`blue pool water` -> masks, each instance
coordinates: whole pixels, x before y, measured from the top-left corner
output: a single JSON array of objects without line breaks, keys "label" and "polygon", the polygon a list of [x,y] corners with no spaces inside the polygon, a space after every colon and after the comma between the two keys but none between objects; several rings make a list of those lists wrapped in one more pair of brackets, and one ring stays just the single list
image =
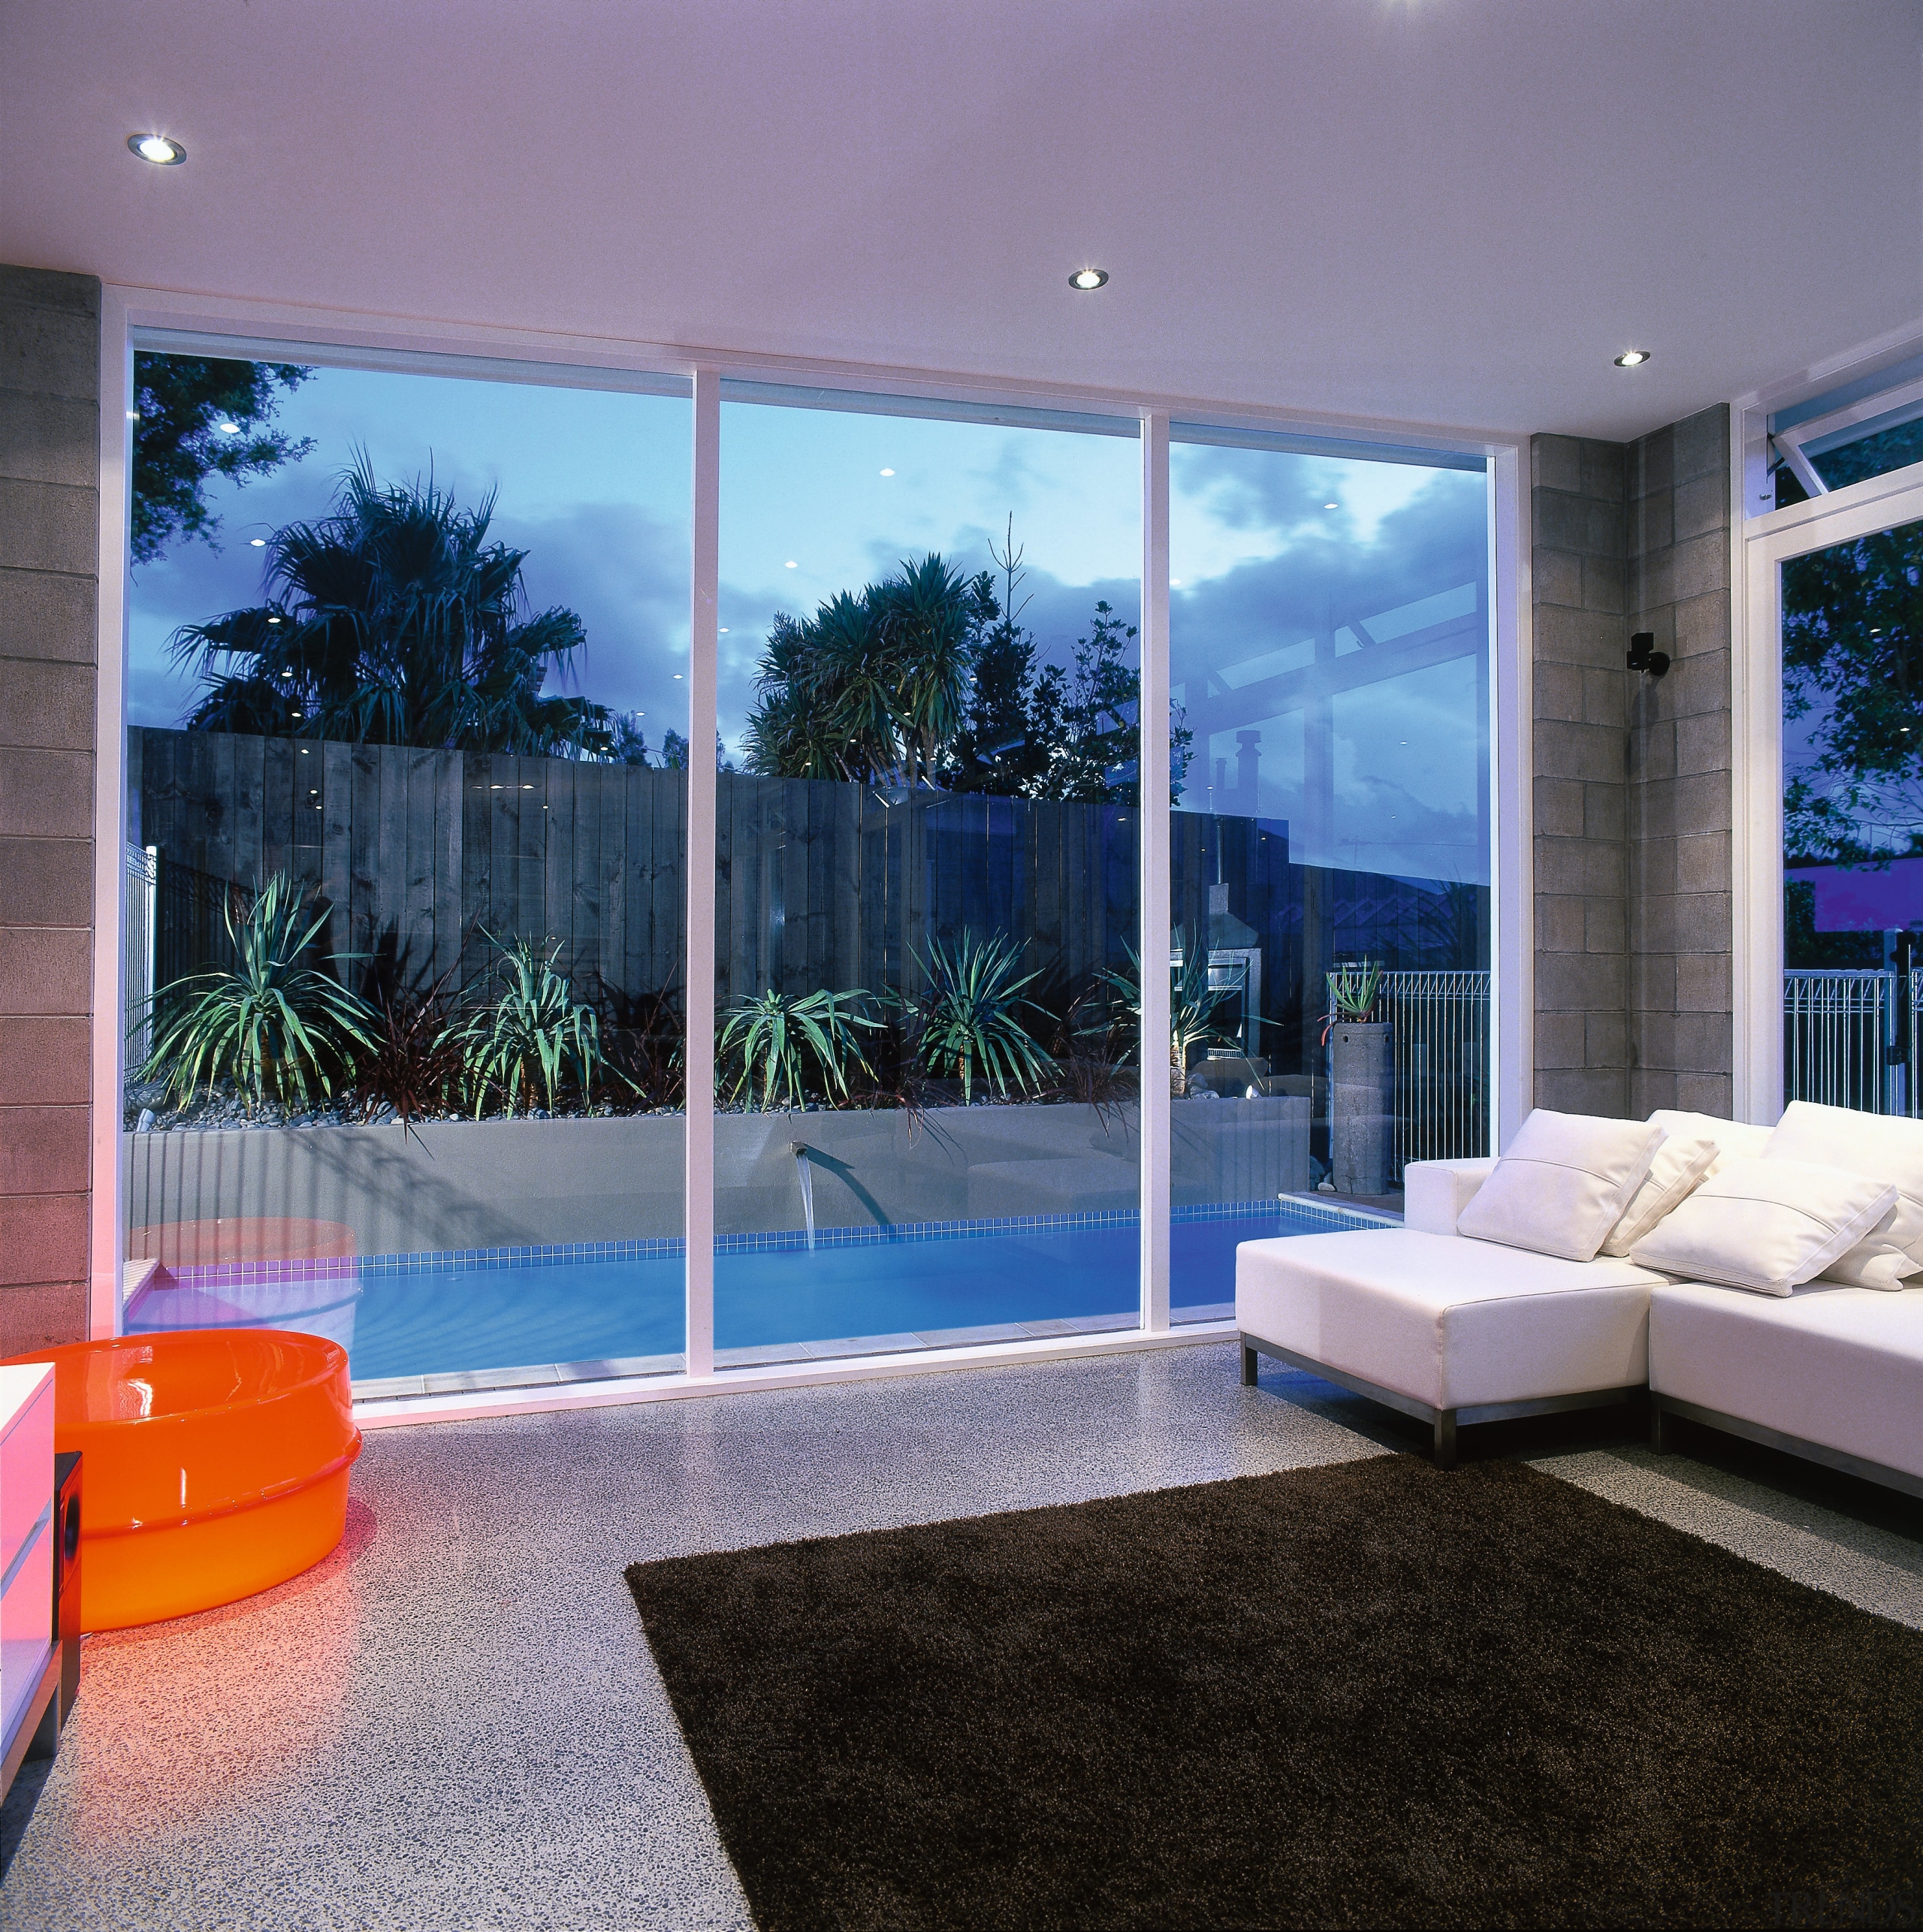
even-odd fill
[{"label": "blue pool water", "polygon": [[[369,1257],[355,1280],[261,1284],[256,1294],[231,1277],[207,1293],[149,1291],[128,1310],[129,1329],[185,1327],[246,1318],[332,1333],[348,1342],[355,1382],[554,1364],[584,1364],[675,1355],[684,1346],[684,1262],[675,1252],[587,1258],[525,1250],[512,1257]],[[874,1230],[806,1249],[797,1236],[760,1237],[748,1251],[718,1251],[715,1261],[715,1344],[718,1353],[865,1339],[898,1348],[986,1327],[1131,1316],[1138,1303],[1138,1232],[1131,1216],[1103,1215],[1007,1224],[968,1223],[949,1231]],[[1232,1302],[1235,1248],[1240,1241],[1380,1224],[1311,1206],[1247,1203],[1248,1212],[1176,1219],[1172,1228],[1172,1297],[1177,1313]],[[289,1313],[291,1291],[310,1312]]]}]

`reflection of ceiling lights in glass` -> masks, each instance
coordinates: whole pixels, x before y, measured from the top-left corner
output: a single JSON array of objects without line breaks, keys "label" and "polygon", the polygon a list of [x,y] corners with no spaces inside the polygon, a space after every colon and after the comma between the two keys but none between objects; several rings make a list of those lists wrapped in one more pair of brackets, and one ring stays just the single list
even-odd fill
[{"label": "reflection of ceiling lights in glass", "polygon": [[260,538],[249,539],[250,547],[258,548],[265,547],[266,540]]},{"label": "reflection of ceiling lights in glass", "polygon": [[222,434],[229,436],[237,436],[241,433],[240,425],[232,419],[223,419],[215,426]]},{"label": "reflection of ceiling lights in glass", "polygon": [[1325,510],[1334,510],[1339,507],[1339,503],[1333,501],[1325,503],[1323,506]]},{"label": "reflection of ceiling lights in glass", "polygon": [[893,477],[896,472],[892,467],[883,467],[879,472],[883,477]]},{"label": "reflection of ceiling lights in glass", "polygon": [[1640,366],[1650,360],[1650,352],[1641,349],[1629,349],[1614,358],[1615,366],[1624,368],[1634,368]]},{"label": "reflection of ceiling lights in glass", "polygon": [[155,165],[166,166],[182,164],[186,158],[184,146],[158,133],[130,134],[126,145],[138,157]]},{"label": "reflection of ceiling lights in glass", "polygon": [[797,560],[790,560],[785,562],[784,567],[791,569],[794,569],[798,567]]},{"label": "reflection of ceiling lights in glass", "polygon": [[1069,279],[1071,288],[1080,291],[1089,291],[1099,288],[1106,284],[1109,279],[1108,272],[1098,268],[1085,267],[1072,273]]}]

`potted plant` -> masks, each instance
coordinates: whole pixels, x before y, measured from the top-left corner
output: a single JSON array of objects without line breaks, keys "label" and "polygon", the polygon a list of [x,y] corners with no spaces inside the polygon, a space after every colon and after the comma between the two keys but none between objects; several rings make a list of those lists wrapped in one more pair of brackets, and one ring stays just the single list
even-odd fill
[{"label": "potted plant", "polygon": [[1393,1074],[1390,1024],[1374,1019],[1384,977],[1381,964],[1366,960],[1339,964],[1326,974],[1329,1002],[1324,1036],[1330,1057],[1330,1151],[1333,1186],[1338,1193],[1375,1197],[1387,1192],[1390,1183]]}]

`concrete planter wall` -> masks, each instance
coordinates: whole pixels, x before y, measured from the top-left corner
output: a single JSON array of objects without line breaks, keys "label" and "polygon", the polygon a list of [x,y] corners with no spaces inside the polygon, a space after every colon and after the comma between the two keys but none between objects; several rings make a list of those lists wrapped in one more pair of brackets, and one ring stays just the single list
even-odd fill
[{"label": "concrete planter wall", "polygon": [[1339,1193],[1375,1197],[1388,1191],[1392,1170],[1390,1141],[1393,1104],[1393,1069],[1391,1049],[1392,1026],[1387,1023],[1337,1023],[1330,1029],[1331,1074],[1331,1157],[1334,1188]]},{"label": "concrete planter wall", "polygon": [[[409,1134],[397,1126],[125,1135],[129,1224],[136,1227],[225,1217],[287,1215],[347,1223],[363,1254],[644,1239],[681,1233],[684,1130],[678,1115],[607,1119],[434,1123]],[[1135,1206],[1140,1128],[1136,1110],[1069,1105],[931,1109],[916,1130],[902,1112],[723,1115],[716,1121],[717,1229],[725,1234],[798,1228],[803,1217],[792,1143],[808,1146],[819,1227],[1121,1209]],[[1309,1101],[1295,1097],[1175,1102],[1171,1171],[1176,1204],[1269,1198],[1308,1186]]]}]

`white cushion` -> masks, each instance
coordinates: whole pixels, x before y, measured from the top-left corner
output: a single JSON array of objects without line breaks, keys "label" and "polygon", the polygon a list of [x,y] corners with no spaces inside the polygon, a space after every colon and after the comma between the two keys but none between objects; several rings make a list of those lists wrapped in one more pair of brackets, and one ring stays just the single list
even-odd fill
[{"label": "white cushion", "polygon": [[1649,1290],[1662,1278],[1623,1260],[1574,1263],[1482,1242],[1407,1229],[1272,1239],[1240,1244],[1236,1252],[1236,1315],[1242,1331],[1441,1410],[1641,1384],[1647,1375],[1646,1319]]},{"label": "white cushion", "polygon": [[1404,1226],[1435,1233],[1453,1234],[1457,1231],[1457,1218],[1496,1168],[1494,1158],[1452,1161],[1432,1161],[1406,1163],[1404,1171]]},{"label": "white cushion", "polygon": [[1665,1134],[1647,1123],[1565,1114],[1538,1109],[1529,1114],[1508,1149],[1457,1219],[1457,1231],[1464,1236],[1577,1261],[1592,1260],[1646,1176]]},{"label": "white cushion", "polygon": [[1766,1158],[1820,1162],[1894,1185],[1900,1198],[1891,1221],[1824,1268],[1825,1277],[1877,1290],[1900,1290],[1906,1278],[1923,1269],[1923,1121],[1872,1115],[1810,1103],[1792,1103],[1770,1140]]},{"label": "white cushion", "polygon": [[1710,1167],[1711,1175],[1730,1159],[1762,1158],[1774,1131],[1771,1127],[1734,1121],[1699,1112],[1658,1109],[1648,1117],[1651,1124],[1661,1126],[1670,1137],[1681,1138],[1709,1138],[1718,1146],[1718,1158]]},{"label": "white cushion", "polygon": [[1649,1339],[1650,1384],[1657,1392],[1920,1478],[1923,1472],[1923,1294],[1889,1296],[1818,1280],[1778,1300],[1702,1284],[1661,1285],[1652,1291]]},{"label": "white cushion", "polygon": [[1659,1147],[1648,1174],[1601,1245],[1600,1253],[1609,1256],[1627,1256],[1637,1242],[1692,1192],[1719,1161],[1718,1143],[1709,1138],[1679,1138],[1672,1134]]},{"label": "white cushion", "polygon": [[1815,1277],[1893,1212],[1897,1197],[1895,1188],[1837,1167],[1784,1159],[1733,1160],[1701,1185],[1632,1250],[1634,1261],[1689,1279],[1718,1282],[1779,1297]]}]

